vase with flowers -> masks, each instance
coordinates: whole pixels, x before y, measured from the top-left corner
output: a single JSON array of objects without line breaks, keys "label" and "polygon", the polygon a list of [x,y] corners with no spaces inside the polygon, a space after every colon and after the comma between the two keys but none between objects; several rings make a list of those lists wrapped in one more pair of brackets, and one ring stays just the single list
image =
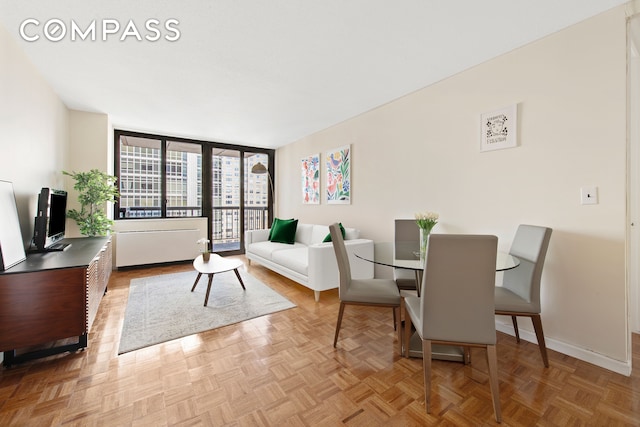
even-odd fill
[{"label": "vase with flowers", "polygon": [[426,211],[428,212],[424,212],[415,214],[416,222],[419,228],[420,232],[420,257],[421,261],[424,261],[427,252],[428,238],[433,228],[438,222],[439,216],[437,213]]},{"label": "vase with flowers", "polygon": [[202,238],[197,241],[197,244],[202,244],[203,246],[203,250],[201,251],[202,257],[204,262],[208,262],[210,258],[210,254],[209,247],[208,245],[210,241],[206,238]]}]

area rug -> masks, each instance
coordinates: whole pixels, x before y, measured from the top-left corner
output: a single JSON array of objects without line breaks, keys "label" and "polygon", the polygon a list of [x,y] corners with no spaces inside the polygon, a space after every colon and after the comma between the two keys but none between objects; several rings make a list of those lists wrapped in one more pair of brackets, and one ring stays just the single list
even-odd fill
[{"label": "area rug", "polygon": [[208,305],[204,306],[208,277],[203,274],[195,290],[190,292],[197,275],[196,271],[148,277],[131,280],[128,300],[118,354],[122,354],[156,344],[247,320],[295,307],[291,302],[246,272],[239,270],[246,288],[243,290],[235,274],[231,271],[214,275]]}]

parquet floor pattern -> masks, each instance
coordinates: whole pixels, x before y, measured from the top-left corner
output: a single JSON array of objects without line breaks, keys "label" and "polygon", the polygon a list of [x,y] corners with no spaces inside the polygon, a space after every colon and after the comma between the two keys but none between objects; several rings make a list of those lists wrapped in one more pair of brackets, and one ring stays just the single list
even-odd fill
[{"label": "parquet floor pattern", "polygon": [[[89,347],[80,353],[60,355],[0,370],[0,426],[359,426],[471,426],[496,425],[487,378],[486,358],[483,350],[473,350],[471,366],[453,362],[434,361],[432,414],[425,414],[421,360],[400,358],[397,353],[391,310],[347,306],[337,350],[331,347],[339,303],[336,291],[323,292],[320,303],[315,303],[312,292],[258,265],[247,266],[249,272],[297,304],[296,308],[117,356],[130,278],[192,270],[191,264],[115,271],[89,336]],[[537,346],[523,341],[518,345],[513,337],[498,333],[500,395],[504,426],[640,426],[640,372],[636,368],[631,377],[622,376],[550,350],[550,368],[544,369]],[[640,361],[640,338],[634,335],[634,366]]]}]

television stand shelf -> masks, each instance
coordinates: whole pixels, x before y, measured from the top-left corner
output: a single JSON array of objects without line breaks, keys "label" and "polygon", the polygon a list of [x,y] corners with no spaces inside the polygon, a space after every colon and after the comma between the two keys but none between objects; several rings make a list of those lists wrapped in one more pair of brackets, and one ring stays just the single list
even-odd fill
[{"label": "television stand shelf", "polygon": [[[0,273],[0,351],[4,352],[3,365],[7,367],[25,361],[70,351],[76,351],[87,347],[87,337],[98,310],[101,299],[106,291],[112,265],[111,240],[107,237],[65,238],[62,243],[73,244],[63,251],[28,253],[26,260]],[[41,349],[31,350],[36,346],[67,339],[77,337],[77,342]]]}]

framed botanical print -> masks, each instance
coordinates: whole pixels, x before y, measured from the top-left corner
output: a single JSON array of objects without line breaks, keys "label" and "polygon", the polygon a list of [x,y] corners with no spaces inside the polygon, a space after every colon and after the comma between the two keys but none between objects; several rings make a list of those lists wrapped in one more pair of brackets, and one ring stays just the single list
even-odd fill
[{"label": "framed botanical print", "polygon": [[305,204],[320,204],[320,154],[314,154],[301,159],[302,203]]},{"label": "framed botanical print", "polygon": [[326,196],[328,204],[350,204],[352,192],[350,170],[351,172],[351,152],[350,145],[346,145],[326,152]]}]

